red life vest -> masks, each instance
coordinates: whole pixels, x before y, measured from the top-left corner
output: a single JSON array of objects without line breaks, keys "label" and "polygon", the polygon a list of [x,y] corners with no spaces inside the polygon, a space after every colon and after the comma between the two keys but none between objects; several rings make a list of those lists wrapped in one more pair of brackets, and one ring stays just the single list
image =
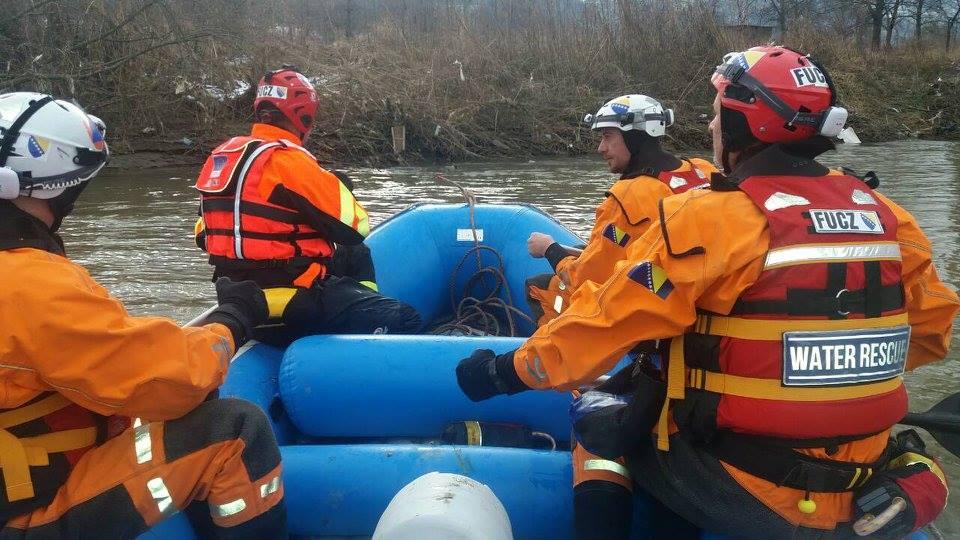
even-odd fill
[{"label": "red life vest", "polygon": [[905,311],[896,217],[859,178],[835,175],[816,177],[753,176],[738,185],[767,217],[771,241],[763,270],[756,282],[743,292],[728,316],[702,312],[690,333],[673,340],[669,347],[668,398],[660,424],[660,447],[666,450],[666,411],[673,399],[673,416],[680,429],[708,439],[718,430],[796,441],[819,441],[826,445],[853,440],[887,430],[907,413],[907,397],[901,376],[905,368],[910,329]]},{"label": "red life vest", "polygon": [[[655,177],[643,174],[637,177],[618,181],[607,191],[606,195],[614,198],[619,204],[628,223],[635,226],[652,219],[650,214],[651,199],[651,188],[649,184],[643,185],[655,178],[668,187],[675,195],[694,189],[707,189],[711,186],[707,176],[692,163],[688,161],[690,170],[684,171],[663,171],[659,173]],[[622,247],[626,245],[626,240],[622,240],[623,231],[611,224],[603,234]]]},{"label": "red life vest", "polygon": [[690,161],[684,160],[688,163],[690,170],[681,172],[675,171],[662,171],[656,176],[660,181],[669,187],[674,194],[679,194],[694,189],[708,189],[710,186],[710,181],[708,177]]},{"label": "red life vest", "polygon": [[220,267],[232,267],[248,269],[277,267],[295,259],[321,261],[331,256],[334,248],[324,235],[310,226],[298,212],[269,202],[260,194],[259,187],[264,167],[274,152],[283,149],[301,151],[314,158],[308,151],[291,142],[282,140],[267,142],[247,136],[233,137],[215,149],[204,165],[195,186],[201,193],[201,209],[206,235],[206,249],[210,256],[210,262]]}]

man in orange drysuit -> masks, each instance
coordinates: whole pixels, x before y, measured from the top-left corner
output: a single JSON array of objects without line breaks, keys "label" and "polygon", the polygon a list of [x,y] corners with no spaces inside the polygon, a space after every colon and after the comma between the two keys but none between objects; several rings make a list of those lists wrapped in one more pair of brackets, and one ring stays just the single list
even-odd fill
[{"label": "man in orange drysuit", "polygon": [[215,148],[201,170],[195,187],[201,192],[201,217],[195,230],[198,245],[209,254],[209,263],[215,266],[214,278],[250,279],[266,290],[272,318],[281,318],[293,336],[322,333],[413,333],[420,329],[420,317],[412,307],[381,295],[347,276],[329,275],[327,268],[337,244],[360,245],[370,230],[367,213],[337,176],[319,166],[315,157],[301,146],[311,133],[317,106],[317,95],[310,81],[293,67],[285,67],[267,74],[258,84],[254,109],[257,120],[249,136],[234,137]]},{"label": "man in orange drysuit", "polygon": [[[600,283],[611,276],[616,263],[623,259],[632,241],[639,238],[657,219],[657,204],[662,198],[689,190],[709,187],[709,175],[717,169],[703,159],[682,160],[661,149],[660,140],[673,120],[673,112],[648,95],[623,95],[607,102],[595,114],[585,117],[592,129],[600,131],[600,142],[597,151],[607,162],[610,172],[620,174],[620,179],[609,189],[604,200],[598,207],[589,242],[581,253],[573,255],[547,235],[534,231],[528,241],[529,252],[534,258],[546,257],[556,272],[528,279],[528,298],[541,326],[552,320],[568,305],[571,293],[587,280]],[[631,481],[623,460],[605,460],[576,445],[573,451],[574,483],[574,521],[577,538],[628,538],[633,510]]]},{"label": "man in orange drysuit", "polygon": [[[715,157],[727,176],[714,176],[710,190],[697,190],[661,201],[661,220],[638,241],[605,284],[585,283],[575,293],[570,308],[513,352],[498,356],[480,349],[456,368],[459,386],[473,400],[532,389],[569,390],[596,379],[639,341],[663,339],[666,364],[661,373],[637,377],[637,392],[629,396],[585,394],[575,408],[575,425],[590,427],[590,417],[611,410],[624,412],[608,424],[607,439],[625,439],[634,483],[692,523],[722,534],[741,537],[850,537],[871,531],[875,538],[900,538],[932,521],[946,506],[947,486],[942,469],[909,437],[890,438],[891,429],[908,411],[902,372],[944,358],[960,301],[936,276],[929,242],[910,214],[855,177],[832,173],[814,160],[843,126],[847,112],[836,104],[832,80],[807,56],[782,47],[759,47],[726,56],[711,80],[717,90],[711,127]],[[667,399],[647,400],[659,388]]]},{"label": "man in orange drysuit", "polygon": [[673,111],[665,108],[656,100],[647,96],[634,94],[617,97],[604,104],[596,113],[585,118],[593,130],[600,130],[600,142],[597,151],[605,160],[611,173],[619,174],[620,178],[606,193],[606,197],[596,210],[596,217],[587,246],[579,253],[570,253],[550,236],[539,232],[532,233],[528,240],[529,254],[536,259],[546,257],[556,272],[529,279],[528,299],[540,326],[552,320],[568,305],[571,294],[582,283],[588,280],[600,283],[608,278],[617,262],[622,260],[630,243],[641,236],[657,218],[657,202],[664,197],[690,190],[709,187],[709,175],[717,169],[704,159],[681,159],[661,149],[660,140],[673,120]]},{"label": "man in orange drysuit", "polygon": [[5,330],[0,345],[0,376],[4,389],[0,403],[0,455],[4,485],[0,499],[0,538],[131,538],[195,501],[205,507],[200,523],[216,538],[262,538],[285,534],[286,525],[279,450],[265,415],[251,404],[237,400],[205,400],[223,381],[233,354],[254,327],[268,318],[264,294],[251,282],[217,282],[220,304],[201,327],[182,328],[169,318],[133,316],[80,266],[67,259],[57,229],[88,181],[102,169],[108,155],[103,124],[73,104],[40,94],[23,92],[0,95],[0,249]]}]

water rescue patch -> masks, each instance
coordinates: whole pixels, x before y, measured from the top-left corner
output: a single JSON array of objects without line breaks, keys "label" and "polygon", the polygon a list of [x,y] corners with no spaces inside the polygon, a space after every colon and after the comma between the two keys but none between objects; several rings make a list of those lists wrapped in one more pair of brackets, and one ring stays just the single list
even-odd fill
[{"label": "water rescue patch", "polygon": [[879,329],[817,332],[788,332],[784,334],[783,386],[823,386],[846,385],[886,380],[904,374],[910,335],[910,325]]},{"label": "water rescue patch", "polygon": [[625,247],[631,238],[629,234],[613,224],[609,224],[604,230],[602,234],[604,237],[621,247]]},{"label": "water rescue patch", "polygon": [[885,232],[877,211],[856,210],[811,209],[809,212],[814,232],[821,233],[883,234]]},{"label": "water rescue patch", "polygon": [[638,264],[631,269],[628,274],[629,278],[647,288],[662,299],[666,299],[673,290],[674,286],[668,278],[664,269],[649,262],[644,262]]}]

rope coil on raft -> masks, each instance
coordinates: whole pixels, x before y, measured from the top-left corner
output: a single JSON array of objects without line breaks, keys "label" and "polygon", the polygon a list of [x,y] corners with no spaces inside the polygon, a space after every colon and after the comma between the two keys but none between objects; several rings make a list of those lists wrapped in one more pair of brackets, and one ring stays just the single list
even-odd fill
[{"label": "rope coil on raft", "polygon": [[[515,306],[509,284],[505,274],[503,258],[499,251],[492,247],[481,243],[475,219],[476,196],[460,184],[438,173],[437,180],[451,184],[459,189],[469,209],[470,228],[474,245],[465,252],[451,274],[449,281],[450,300],[453,313],[452,318],[434,327],[429,333],[439,335],[518,336],[517,317],[534,324],[532,318]],[[476,257],[477,269],[467,280],[458,298],[456,283],[461,271],[472,256]],[[482,298],[475,297],[470,293],[487,276],[492,276],[493,284],[491,291]],[[484,265],[483,252],[491,253],[497,261],[494,265]],[[501,291],[505,297],[501,299]]]}]

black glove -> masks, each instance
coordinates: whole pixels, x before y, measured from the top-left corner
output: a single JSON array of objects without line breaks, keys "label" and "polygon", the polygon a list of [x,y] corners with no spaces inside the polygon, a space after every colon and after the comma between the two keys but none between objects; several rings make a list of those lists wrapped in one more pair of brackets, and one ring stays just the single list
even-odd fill
[{"label": "black glove", "polygon": [[481,401],[502,394],[514,394],[531,389],[523,383],[518,376],[513,365],[514,350],[497,357],[491,349],[478,349],[468,358],[461,360],[456,369],[458,386],[471,401]]},{"label": "black glove", "polygon": [[206,323],[222,323],[232,332],[235,347],[239,347],[250,338],[253,328],[266,322],[269,315],[267,303],[262,289],[253,281],[244,281],[236,282],[222,276],[215,283],[219,306],[206,318]]}]

